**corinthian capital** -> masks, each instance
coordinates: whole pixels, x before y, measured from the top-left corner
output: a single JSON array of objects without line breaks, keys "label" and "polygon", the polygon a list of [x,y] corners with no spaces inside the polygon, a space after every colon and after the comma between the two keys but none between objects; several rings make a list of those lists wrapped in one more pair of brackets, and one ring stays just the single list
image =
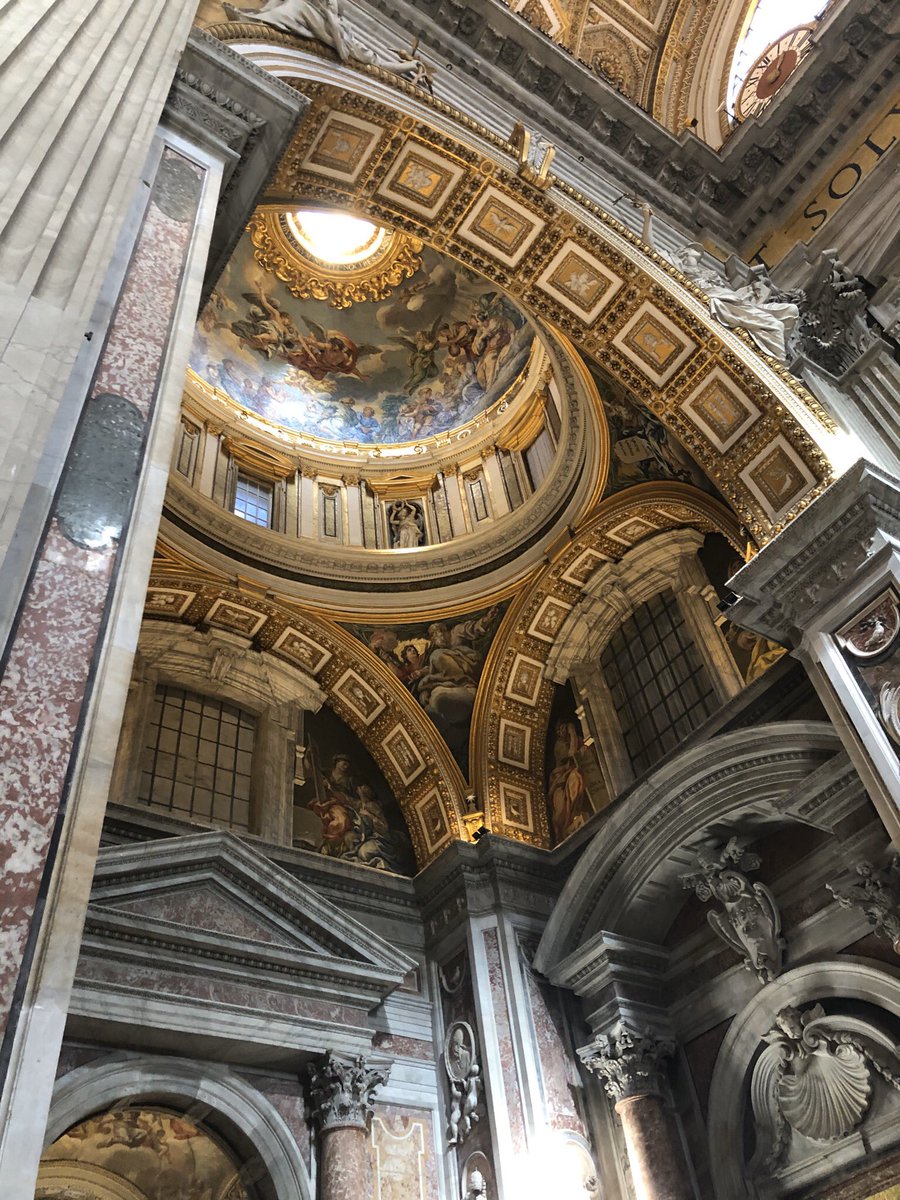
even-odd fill
[{"label": "corinthian capital", "polygon": [[648,1030],[640,1030],[622,1023],[615,1032],[600,1036],[577,1052],[588,1067],[602,1077],[608,1095],[616,1102],[632,1096],[663,1092],[665,1071],[664,1060],[674,1053],[675,1045],[672,1041],[659,1038]]},{"label": "corinthian capital", "polygon": [[311,1101],[313,1114],[321,1131],[346,1126],[355,1126],[365,1130],[373,1110],[375,1088],[387,1082],[389,1068],[369,1068],[361,1055],[349,1061],[337,1059],[329,1052],[322,1063],[311,1064],[309,1068]]}]

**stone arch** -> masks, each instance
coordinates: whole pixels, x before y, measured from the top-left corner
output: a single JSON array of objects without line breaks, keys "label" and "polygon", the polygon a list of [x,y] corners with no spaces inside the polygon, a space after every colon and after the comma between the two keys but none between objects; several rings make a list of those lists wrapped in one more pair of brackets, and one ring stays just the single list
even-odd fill
[{"label": "stone arch", "polygon": [[689,484],[642,483],[607,498],[510,606],[491,648],[476,698],[470,759],[474,765],[473,782],[493,832],[542,845],[548,844],[549,833],[543,795],[544,748],[553,687],[547,668],[564,624],[582,597],[584,587],[599,567],[619,560],[632,545],[651,535],[688,525],[703,532],[721,531],[737,549],[741,543],[738,523],[724,505]]},{"label": "stone arch", "polygon": [[203,1112],[203,1124],[227,1143],[251,1170],[255,1167],[259,1174],[253,1181],[261,1200],[314,1200],[309,1175],[296,1142],[283,1118],[266,1098],[237,1075],[222,1066],[183,1059],[146,1056],[122,1057],[80,1067],[60,1078],[54,1090],[45,1137],[46,1147],[79,1121],[118,1104],[142,1101],[168,1104],[185,1111]]},{"label": "stone arch", "polygon": [[[763,543],[809,503],[831,478],[835,428],[815,399],[780,364],[760,354],[744,331],[727,330],[712,320],[702,293],[652,250],[592,202],[559,180],[543,191],[519,176],[510,144],[458,112],[378,68],[337,66],[328,50],[257,23],[212,25],[210,31],[262,68],[294,84],[311,99],[309,109],[273,177],[265,202],[283,206],[304,200],[336,205],[405,231],[466,264],[501,287],[538,320],[555,324],[580,350],[603,362],[606,370],[675,433],[719,487],[753,537]],[[335,128],[352,131],[345,165],[329,157],[324,150]],[[415,159],[428,165],[431,182],[415,192],[403,182],[407,165]],[[579,273],[591,280],[573,292],[566,282]]]},{"label": "stone arch", "polygon": [[270,659],[274,675],[287,663],[297,677],[313,684],[308,693],[328,704],[355,733],[382,770],[397,799],[409,829],[419,867],[424,867],[454,839],[466,837],[464,820],[466,783],[446,744],[414,698],[366,645],[331,620],[270,593],[231,586],[227,580],[195,569],[173,551],[167,556],[158,557],[148,588],[145,617],[173,620],[182,626],[220,629],[243,638],[250,658]]},{"label": "stone arch", "polygon": [[788,807],[794,790],[840,750],[840,740],[832,728],[823,722],[791,721],[727,733],[685,751],[654,772],[615,806],[602,830],[591,840],[567,881],[548,922],[533,963],[553,980],[558,965],[602,930],[653,940],[665,934],[666,906],[661,904],[662,888],[680,892],[679,873],[684,868],[671,857],[714,824],[734,822],[757,813],[761,804],[772,819],[794,820]]},{"label": "stone arch", "polygon": [[838,960],[805,963],[784,973],[756,994],[731,1023],[717,1056],[710,1087],[708,1136],[710,1149],[710,1163],[715,1194],[721,1200],[744,1200],[747,1194],[743,1168],[742,1119],[747,1097],[747,1078],[755,1051],[781,1009],[788,1006],[799,1006],[830,998],[841,998],[867,1002],[900,1019],[900,969],[874,963],[861,957],[846,956]]}]

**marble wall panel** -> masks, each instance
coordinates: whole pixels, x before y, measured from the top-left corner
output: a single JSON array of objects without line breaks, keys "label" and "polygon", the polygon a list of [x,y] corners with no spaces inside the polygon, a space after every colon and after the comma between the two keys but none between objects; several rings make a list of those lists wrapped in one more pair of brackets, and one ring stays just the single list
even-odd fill
[{"label": "marble wall panel", "polygon": [[566,1018],[560,994],[552,985],[538,978],[523,955],[523,969],[528,995],[542,1081],[547,1122],[555,1130],[573,1131],[585,1138],[589,1136],[576,1098],[581,1088],[581,1082],[575,1062],[570,1052]]},{"label": "marble wall panel", "polygon": [[[109,528],[97,530],[96,514],[104,481],[91,475],[85,480],[76,435],[52,518],[37,554],[32,579],[22,605],[0,689],[0,823],[7,833],[0,855],[0,893],[3,897],[0,942],[0,1026],[5,1027],[26,948],[55,829],[64,806],[111,595],[111,586],[139,476],[135,469],[109,500],[113,516]],[[114,394],[137,419],[137,465],[141,462],[148,424],[201,194],[204,170],[170,149],[164,151],[124,286],[90,393],[91,399]],[[71,516],[72,489],[91,484],[84,501],[92,513],[93,533],[79,538],[69,519],[63,532],[56,506],[67,491]],[[111,464],[121,449],[111,437],[109,451]]]},{"label": "marble wall panel", "polygon": [[438,1167],[435,1152],[432,1114],[425,1110],[377,1103],[370,1130],[370,1138],[375,1185],[374,1200],[439,1200]]},{"label": "marble wall panel", "polygon": [[509,1127],[514,1154],[525,1154],[527,1147],[520,1081],[518,1077],[508,1005],[507,989],[500,956],[499,937],[496,929],[488,929],[483,934],[493,1006],[497,1043],[496,1047],[501,1067],[504,1092],[508,1111]]}]

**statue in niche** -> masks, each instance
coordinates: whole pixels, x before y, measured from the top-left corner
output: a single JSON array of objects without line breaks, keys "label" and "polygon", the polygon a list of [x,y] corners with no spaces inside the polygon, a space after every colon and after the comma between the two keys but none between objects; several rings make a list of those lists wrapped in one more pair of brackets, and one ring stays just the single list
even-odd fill
[{"label": "statue in niche", "polygon": [[372,65],[406,78],[415,85],[431,90],[430,78],[424,64],[415,56],[416,42],[409,53],[401,51],[391,54],[378,53],[355,38],[342,11],[341,0],[269,0],[259,11],[251,12],[235,8],[228,3],[222,6],[240,18],[268,24],[289,33],[319,42],[334,49],[342,63],[355,62]]},{"label": "statue in niche", "polygon": [[450,1110],[448,1120],[448,1145],[460,1145],[479,1119],[478,1106],[478,1089],[481,1082],[479,1065],[476,1060],[475,1037],[470,1025],[464,1021],[456,1021],[448,1028],[444,1049],[444,1063],[449,1082],[450,1096]]},{"label": "statue in niche", "polygon": [[759,882],[751,884],[743,871],[757,869],[761,858],[748,852],[738,838],[731,838],[727,845],[709,855],[702,850],[697,853],[699,871],[682,876],[683,886],[694,891],[702,902],[715,898],[722,906],[725,912],[708,912],[708,921],[715,932],[733,949],[742,955],[745,967],[755,972],[760,982],[766,985],[781,973],[784,942],[781,936],[781,918],[775,899],[767,887]]},{"label": "statue in niche", "polygon": [[392,505],[388,518],[391,531],[392,547],[400,549],[414,548],[420,545],[424,538],[421,512],[418,506],[409,501],[402,500]]},{"label": "statue in niche", "polygon": [[706,293],[711,315],[727,328],[743,328],[763,352],[784,362],[787,357],[788,342],[801,317],[799,307],[792,299],[785,298],[764,274],[759,274],[743,285],[732,284],[721,274],[702,264],[703,247],[698,243],[691,243],[673,255],[672,262],[682,273]]}]

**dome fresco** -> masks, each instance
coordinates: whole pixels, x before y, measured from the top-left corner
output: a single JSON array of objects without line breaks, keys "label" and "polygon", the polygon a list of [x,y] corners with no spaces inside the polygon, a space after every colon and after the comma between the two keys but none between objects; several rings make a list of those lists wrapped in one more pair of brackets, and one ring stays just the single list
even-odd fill
[{"label": "dome fresco", "polygon": [[418,441],[463,425],[494,404],[513,383],[527,362],[535,334],[525,316],[505,295],[465,267],[426,248],[418,271],[382,301],[362,300],[341,311],[318,299],[297,299],[279,279],[257,262],[249,236],[245,234],[198,321],[190,365],[202,379],[256,414],[290,430],[334,442],[390,444]]}]

